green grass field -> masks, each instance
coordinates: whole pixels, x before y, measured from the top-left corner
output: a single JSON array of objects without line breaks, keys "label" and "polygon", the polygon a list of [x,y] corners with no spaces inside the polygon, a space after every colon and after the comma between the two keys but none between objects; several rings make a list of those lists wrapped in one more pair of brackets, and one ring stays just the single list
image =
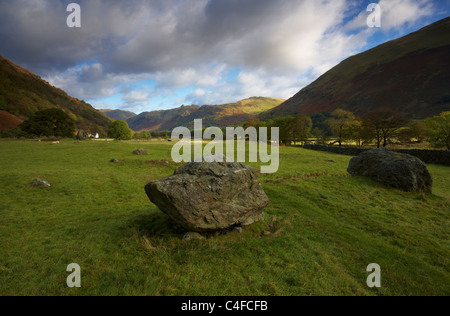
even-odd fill
[{"label": "green grass field", "polygon": [[[165,215],[150,203],[144,191],[145,183],[171,175],[178,165],[169,162],[172,143],[152,143],[90,141],[78,143],[67,139],[57,146],[45,142],[0,140],[0,295],[405,295],[450,295],[449,257],[450,168],[436,165],[428,166],[435,180],[434,195],[407,193],[391,189],[365,178],[350,178],[346,171],[350,157],[293,148],[282,147],[279,173],[259,176],[271,203],[267,208],[265,221],[244,229],[243,234],[233,233],[198,241],[182,242],[183,233],[174,229]],[[66,284],[67,267],[71,262],[81,265],[82,288],[69,289]],[[382,270],[382,288],[368,289],[366,267],[371,263],[378,263]],[[32,188],[29,184],[34,178],[41,178],[53,184],[49,189]],[[131,151],[143,147],[149,151],[151,156],[134,156]],[[120,164],[108,163],[111,158],[120,159]],[[272,235],[260,237],[262,231],[270,231]]]}]

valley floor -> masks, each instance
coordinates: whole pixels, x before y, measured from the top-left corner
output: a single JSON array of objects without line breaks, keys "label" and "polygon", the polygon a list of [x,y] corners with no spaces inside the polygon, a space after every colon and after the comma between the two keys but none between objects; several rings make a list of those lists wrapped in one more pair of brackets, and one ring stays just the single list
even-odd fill
[{"label": "valley floor", "polygon": [[[262,185],[272,203],[267,208],[265,221],[244,229],[242,234],[233,233],[200,241],[182,242],[183,233],[174,229],[166,217],[148,199],[144,191],[144,184],[171,175],[179,165],[170,161],[172,142],[63,141],[58,145],[28,140],[0,140],[0,295],[354,295],[450,295],[449,246],[450,167],[428,165],[435,181],[433,195],[407,193],[391,189],[365,178],[350,178],[346,171],[350,157],[281,146],[280,169],[277,174],[260,174]],[[81,265],[82,288],[69,289],[66,284],[67,267],[71,262]],[[380,264],[382,288],[368,289],[366,267],[372,263]],[[46,180],[53,186],[47,189],[32,188],[29,184],[35,178]],[[134,156],[132,150],[143,147],[150,152],[150,156]],[[109,163],[111,158],[119,159],[120,163]],[[262,231],[271,231],[270,236],[262,236]]]}]

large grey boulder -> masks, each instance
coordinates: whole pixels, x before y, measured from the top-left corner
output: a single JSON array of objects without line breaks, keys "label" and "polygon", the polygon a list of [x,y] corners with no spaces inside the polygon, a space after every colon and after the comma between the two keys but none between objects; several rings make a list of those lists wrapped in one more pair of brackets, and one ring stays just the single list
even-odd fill
[{"label": "large grey boulder", "polygon": [[255,172],[251,167],[245,164],[234,162],[192,162],[176,170],[173,176],[146,185],[145,190],[150,200],[177,223],[189,231],[198,232],[208,232],[226,229],[235,226],[247,226],[264,219],[263,209],[269,204],[269,200],[262,188]]},{"label": "large grey boulder", "polygon": [[424,162],[416,157],[410,155],[393,152],[385,148],[369,150],[352,159],[349,164],[348,171],[352,176],[362,176],[371,178],[376,181],[401,190],[409,192],[415,192],[432,193],[433,179]]}]

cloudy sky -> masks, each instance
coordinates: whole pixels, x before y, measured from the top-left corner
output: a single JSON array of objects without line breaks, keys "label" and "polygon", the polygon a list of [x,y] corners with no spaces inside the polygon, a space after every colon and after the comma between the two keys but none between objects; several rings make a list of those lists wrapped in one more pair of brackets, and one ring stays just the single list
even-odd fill
[{"label": "cloudy sky", "polygon": [[[85,100],[97,108],[123,109],[137,112],[174,108],[184,104],[219,104],[237,101],[252,96],[267,96],[281,98],[289,98],[345,58],[387,41],[407,34],[449,15],[450,0],[382,0],[378,2],[370,0],[108,0],[0,0],[0,54],[34,72],[72,96]],[[78,3],[81,8],[81,28],[68,28],[66,21],[68,16],[67,5],[72,2]],[[382,8],[381,28],[367,27],[368,5],[375,2]]]}]

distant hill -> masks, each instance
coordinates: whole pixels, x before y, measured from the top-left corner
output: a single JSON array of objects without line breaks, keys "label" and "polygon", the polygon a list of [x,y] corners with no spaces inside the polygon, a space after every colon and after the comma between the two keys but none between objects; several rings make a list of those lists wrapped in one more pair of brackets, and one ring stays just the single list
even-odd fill
[{"label": "distant hill", "polygon": [[129,111],[117,110],[113,110],[101,109],[103,110],[98,110],[103,113],[110,118],[114,120],[121,120],[125,121],[131,118],[136,116],[137,114],[134,113]]},{"label": "distant hill", "polygon": [[320,113],[341,108],[361,116],[372,110],[382,107],[389,107],[412,118],[425,118],[450,110],[450,18],[446,18],[407,36],[384,44],[365,52],[347,59],[278,107],[262,115],[263,119],[287,115]]},{"label": "distant hill", "polygon": [[234,103],[220,105],[188,106],[184,106],[175,109],[162,111],[145,112],[137,116],[131,118],[126,121],[133,130],[138,131],[146,130],[149,131],[162,131],[171,130],[177,127],[182,126],[192,128],[195,119],[203,119],[203,124],[205,127],[212,126],[220,127],[238,125],[243,123],[251,117],[255,117],[281,104],[285,100],[272,98],[254,97]]},{"label": "distant hill", "polygon": [[184,106],[175,109],[147,112],[145,112],[127,120],[130,128],[136,131],[163,131],[170,130],[180,125],[176,123],[181,121],[185,117],[190,116],[191,112],[195,112],[201,107],[197,106]]},{"label": "distant hill", "polygon": [[[52,86],[38,76],[27,70],[20,67],[9,60],[0,56],[0,110],[7,112],[15,117],[20,120],[25,120],[36,112],[40,110],[51,108],[59,108],[63,110],[75,120],[77,128],[88,130],[93,133],[98,133],[105,134],[110,123],[111,119],[85,102],[71,97],[61,90]],[[0,126],[11,126],[11,116],[0,115]]]}]

